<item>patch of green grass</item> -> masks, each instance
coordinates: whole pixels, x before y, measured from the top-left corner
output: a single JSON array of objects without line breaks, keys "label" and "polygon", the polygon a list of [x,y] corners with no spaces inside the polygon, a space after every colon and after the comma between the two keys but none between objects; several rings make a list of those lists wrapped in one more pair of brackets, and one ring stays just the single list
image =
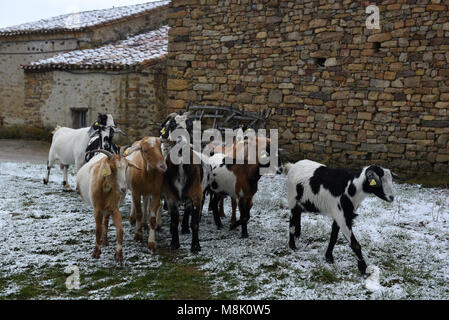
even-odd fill
[{"label": "patch of green grass", "polygon": [[437,173],[439,174],[436,174],[422,175],[411,178],[405,181],[406,183],[413,184],[420,184],[424,186],[425,187],[438,187],[449,188],[449,175],[447,174]]},{"label": "patch of green grass", "polygon": [[423,270],[418,270],[407,267],[404,267],[401,271],[401,275],[403,279],[403,281],[414,286],[418,286],[422,285],[422,280],[430,279],[431,277],[430,273]]},{"label": "patch of green grass", "polygon": [[334,271],[326,268],[321,267],[319,268],[314,270],[310,279],[315,282],[318,282],[328,284],[329,284],[341,281],[340,280]]},{"label": "patch of green grass", "polygon": [[31,218],[38,220],[42,220],[49,219],[52,217],[49,215],[44,215],[36,216],[35,214],[31,214],[30,217]]},{"label": "patch of green grass", "polygon": [[52,138],[51,130],[47,130],[30,126],[21,126],[17,125],[15,126],[0,126],[0,139],[17,139],[34,140],[38,140],[51,142]]},{"label": "patch of green grass", "polygon": [[23,201],[22,204],[23,207],[26,208],[27,208],[35,204],[36,203],[32,200],[26,200],[28,201]]},{"label": "patch of green grass", "polygon": [[35,251],[36,254],[45,255],[55,256],[62,252],[62,250],[60,249],[51,249],[47,250],[45,249],[41,249],[37,251]]},{"label": "patch of green grass", "polygon": [[[129,298],[138,299],[175,299],[200,300],[217,298],[211,295],[210,285],[211,277],[207,275],[194,264],[180,263],[176,255],[180,253],[160,249],[158,253],[161,264],[154,268],[124,268],[110,267],[98,268],[89,273],[81,269],[80,274],[81,289],[75,290],[67,290],[65,282],[69,275],[64,273],[65,266],[59,266],[43,267],[37,270],[32,269],[11,275],[6,278],[0,278],[0,299],[25,299],[72,298],[88,298],[100,291],[111,299]],[[41,250],[38,254],[55,254],[55,251]],[[3,293],[10,287],[15,287],[19,289],[7,294]],[[219,298],[233,298],[223,294]]]},{"label": "patch of green grass", "polygon": [[65,241],[64,244],[67,245],[75,245],[80,243],[78,240],[74,239],[69,239]]}]

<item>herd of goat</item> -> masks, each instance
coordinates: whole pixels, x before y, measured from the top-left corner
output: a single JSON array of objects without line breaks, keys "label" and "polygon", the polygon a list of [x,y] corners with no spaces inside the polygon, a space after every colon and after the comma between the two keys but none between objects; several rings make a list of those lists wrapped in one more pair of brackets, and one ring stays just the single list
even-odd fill
[{"label": "herd of goat", "polygon": [[[113,142],[114,133],[125,134],[115,125],[112,115],[100,115],[91,128],[75,129],[57,127],[53,133],[53,139],[49,154],[45,184],[49,182],[50,171],[55,162],[59,162],[64,174],[63,185],[68,188],[67,170],[70,164],[77,167],[76,188],[82,199],[93,208],[96,226],[96,239],[93,257],[99,258],[102,246],[108,246],[107,233],[111,216],[117,233],[116,263],[123,264],[123,239],[122,216],[119,209],[129,188],[132,194],[130,220],[135,226],[135,241],[143,241],[143,228],[149,228],[147,246],[152,253],[156,250],[156,232],[161,223],[161,214],[163,200],[170,216],[171,250],[179,249],[179,207],[184,205],[181,233],[192,233],[191,253],[200,252],[199,225],[206,194],[210,194],[209,210],[213,212],[214,222],[218,228],[222,228],[223,198],[228,195],[232,200],[231,230],[241,226],[241,237],[248,237],[247,225],[260,178],[261,157],[266,158],[270,151],[270,139],[257,136],[246,137],[241,140],[234,139],[232,145],[215,145],[211,143],[203,148],[209,148],[209,157],[195,150],[191,144],[185,142],[190,158],[188,163],[176,163],[171,157],[170,151],[179,141],[173,141],[171,133],[177,129],[191,130],[191,120],[189,114],[180,115],[173,113],[161,124],[161,137],[145,137],[126,148],[116,146]],[[360,272],[365,275],[367,267],[360,246],[352,232],[352,226],[357,208],[370,193],[386,201],[394,201],[392,179],[398,177],[389,170],[378,165],[371,165],[357,171],[331,168],[309,160],[303,160],[296,163],[277,164],[278,173],[287,174],[288,205],[290,210],[289,247],[296,250],[295,239],[301,234],[301,213],[306,212],[326,214],[333,219],[330,241],[325,256],[327,262],[333,263],[333,251],[340,229],[356,256]],[[256,145],[258,150],[255,163],[246,162],[229,164],[228,160],[242,151],[247,161],[249,147]],[[235,218],[237,205],[240,213],[240,219]]]}]

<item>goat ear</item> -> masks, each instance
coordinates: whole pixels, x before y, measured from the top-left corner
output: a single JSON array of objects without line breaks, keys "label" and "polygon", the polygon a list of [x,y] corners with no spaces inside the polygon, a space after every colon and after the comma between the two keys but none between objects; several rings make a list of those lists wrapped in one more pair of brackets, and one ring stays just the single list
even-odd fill
[{"label": "goat ear", "polygon": [[368,180],[369,185],[373,187],[378,186],[376,185],[381,185],[382,183],[378,175],[372,170],[368,169],[366,172],[366,177]]},{"label": "goat ear", "polygon": [[106,160],[101,167],[101,173],[102,177],[106,177],[111,175],[112,174],[110,166],[107,162]]},{"label": "goat ear", "polygon": [[131,161],[128,160],[128,164],[129,166],[134,168],[138,170],[142,170],[142,168],[141,168]]}]

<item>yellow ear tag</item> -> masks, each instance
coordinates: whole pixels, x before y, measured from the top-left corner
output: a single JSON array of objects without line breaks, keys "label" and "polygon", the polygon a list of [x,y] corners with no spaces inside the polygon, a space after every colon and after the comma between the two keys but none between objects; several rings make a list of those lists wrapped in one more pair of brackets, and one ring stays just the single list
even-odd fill
[{"label": "yellow ear tag", "polygon": [[95,125],[99,125],[98,121],[97,123],[96,121]]},{"label": "yellow ear tag", "polygon": [[376,186],[376,182],[375,179],[372,179],[370,183],[370,186]]},{"label": "yellow ear tag", "polygon": [[102,174],[104,178],[107,174],[107,170],[105,169],[103,169]]},{"label": "yellow ear tag", "polygon": [[166,132],[165,128],[166,127],[162,128],[161,133],[163,136]]},{"label": "yellow ear tag", "polygon": [[129,155],[129,150],[126,150],[124,153],[124,155],[125,157]]},{"label": "yellow ear tag", "polygon": [[263,159],[267,158],[267,154],[265,153],[260,157]]}]

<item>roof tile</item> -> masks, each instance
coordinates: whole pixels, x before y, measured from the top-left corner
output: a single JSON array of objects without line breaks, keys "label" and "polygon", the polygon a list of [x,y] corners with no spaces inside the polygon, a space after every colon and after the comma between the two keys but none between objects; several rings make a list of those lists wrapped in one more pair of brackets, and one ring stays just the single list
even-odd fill
[{"label": "roof tile", "polygon": [[142,65],[153,61],[156,62],[165,58],[168,54],[168,25],[162,28],[132,37],[125,40],[113,43],[108,45],[93,49],[80,50],[59,54],[53,57],[29,63],[22,67],[27,71],[43,71],[61,69],[102,69],[111,70],[134,69]]},{"label": "roof tile", "polygon": [[18,35],[36,33],[65,32],[82,31],[91,27],[102,25],[126,18],[132,16],[142,14],[146,12],[169,4],[171,1],[157,1],[134,5],[117,7],[106,9],[82,12],[72,14],[68,14],[32,22],[4,28],[0,28],[0,36]]}]

